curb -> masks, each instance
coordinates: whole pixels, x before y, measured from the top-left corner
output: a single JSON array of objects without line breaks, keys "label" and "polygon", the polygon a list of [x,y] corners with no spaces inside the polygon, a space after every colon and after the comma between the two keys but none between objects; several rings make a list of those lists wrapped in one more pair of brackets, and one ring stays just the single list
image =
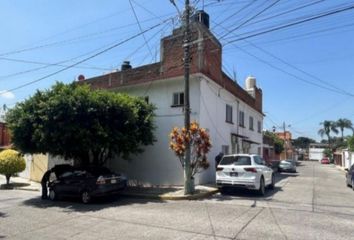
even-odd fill
[{"label": "curb", "polygon": [[16,187],[12,189],[15,190],[21,190],[28,191],[39,192],[41,191],[37,188],[28,188]]},{"label": "curb", "polygon": [[209,191],[192,195],[180,196],[175,196],[167,194],[155,195],[150,194],[130,193],[122,193],[119,195],[123,196],[128,197],[142,198],[146,199],[165,200],[196,200],[208,197],[215,194],[216,193],[220,191],[217,189]]},{"label": "curb", "polygon": [[18,187],[14,186],[10,188],[6,188],[4,185],[0,185],[0,191],[3,190],[19,190],[30,191],[39,192],[40,190],[38,188],[34,187],[28,187],[30,186],[22,187]]}]

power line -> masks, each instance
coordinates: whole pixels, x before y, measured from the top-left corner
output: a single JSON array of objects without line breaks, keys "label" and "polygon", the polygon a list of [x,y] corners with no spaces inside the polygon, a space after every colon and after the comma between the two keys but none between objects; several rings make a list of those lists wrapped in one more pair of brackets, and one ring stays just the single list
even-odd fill
[{"label": "power line", "polygon": [[155,25],[143,31],[113,45],[105,49],[86,58],[57,71],[53,72],[35,80],[29,82],[16,87],[5,91],[0,94],[2,94],[15,91],[22,88],[50,77],[62,72],[66,70],[74,67],[80,64],[100,55],[117,47],[151,30],[157,27],[170,20],[171,19],[168,19],[163,22]]},{"label": "power line", "polygon": [[267,20],[272,19],[272,20],[277,17],[300,10],[306,8],[310,6],[312,6],[325,1],[326,0],[320,0],[318,1],[312,2],[304,5],[298,6],[300,7],[293,8],[289,10],[273,15],[270,16],[265,18],[259,19],[258,21],[254,21],[248,24],[244,25],[244,27],[256,24],[257,23],[263,22]]},{"label": "power line", "polygon": [[337,10],[332,11],[327,13],[312,17],[306,19],[291,23],[283,25],[276,27],[263,31],[252,34],[242,37],[232,40],[227,41],[227,44],[230,44],[238,41],[243,40],[257,36],[280,30],[284,29],[297,25],[311,21],[318,19],[336,14],[354,9],[354,5],[350,5],[352,6],[347,7]]},{"label": "power line", "polygon": [[[143,32],[143,30],[137,15],[134,8],[133,4],[132,4],[131,0],[129,0],[130,5],[135,18],[138,26],[140,30],[140,32]],[[145,44],[147,47],[152,57],[153,57],[153,54],[144,34],[142,34]]]},{"label": "power line", "polygon": [[231,31],[225,34],[220,37],[220,41],[226,37],[227,35],[243,26],[254,19],[258,16],[265,12],[266,11],[271,8],[279,2],[281,0],[277,0],[265,8],[260,11],[256,14],[251,17],[239,25],[234,28],[230,30]]},{"label": "power line", "polygon": [[[44,48],[61,45],[84,39],[88,39],[94,36],[101,35],[110,32],[136,25],[138,23],[131,23],[125,25],[111,28],[101,31],[88,34],[72,38],[45,44],[35,46],[27,48],[20,49],[7,52],[0,53],[0,56],[6,56],[19,53],[31,51]],[[153,20],[157,19],[155,18],[151,18],[139,22],[147,22]],[[162,16],[168,16],[172,14],[170,14],[166,14]]]},{"label": "power line", "polygon": [[[225,18],[214,26],[213,28],[215,28],[221,24],[222,23],[228,20],[233,17],[234,17],[244,10],[246,9],[256,2],[257,1],[253,1],[251,2],[248,4],[247,4],[241,8],[239,9],[234,13],[233,13],[229,16]],[[217,17],[215,20],[216,22]],[[221,16],[223,15],[218,15]]]},{"label": "power line", "polygon": [[[251,42],[247,40],[243,40],[246,42],[250,44],[254,47],[271,56],[286,65],[291,67],[296,70],[301,72],[306,75],[331,87],[333,88],[329,88],[312,82],[305,79],[301,78],[294,74],[288,72],[264,60],[245,50],[233,44],[233,46],[239,49],[249,55],[266,64],[269,66],[289,75],[295,78],[313,85],[327,90],[354,97],[354,94],[352,94],[335,86],[332,84],[328,83],[317,77],[289,63],[284,60],[265,50],[264,49],[257,46]],[[232,34],[236,35],[236,34],[222,26],[225,30]]]},{"label": "power line", "polygon": [[331,35],[328,33],[326,34],[321,34],[327,32],[340,30],[341,29],[354,26],[354,23],[349,23],[351,24],[340,25],[335,26],[314,31],[306,32],[301,34],[297,34],[283,38],[277,39],[270,41],[257,42],[259,43],[257,44],[269,44],[278,42],[289,41],[304,39],[310,38],[312,36],[318,34],[320,34],[322,35],[316,35],[318,36],[322,36]]}]

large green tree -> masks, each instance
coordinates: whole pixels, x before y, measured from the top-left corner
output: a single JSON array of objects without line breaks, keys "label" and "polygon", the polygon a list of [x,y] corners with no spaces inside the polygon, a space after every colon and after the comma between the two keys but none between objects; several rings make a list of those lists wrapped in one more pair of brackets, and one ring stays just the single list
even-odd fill
[{"label": "large green tree", "polygon": [[351,121],[351,120],[343,118],[341,118],[336,121],[336,126],[340,129],[341,133],[341,139],[343,142],[344,138],[344,131],[345,129],[349,129],[353,131],[353,125]]},{"label": "large green tree", "polygon": [[123,94],[100,90],[93,90],[88,86],[75,83],[67,85],[58,82],[50,90],[38,91],[30,98],[18,104],[6,114],[6,120],[12,134],[12,141],[15,147],[26,153],[49,153],[56,156],[61,156],[67,159],[73,159],[78,163],[84,165],[102,165],[110,158],[117,156],[127,157],[131,154],[141,153],[143,145],[152,145],[154,140],[153,127],[154,106],[146,103],[143,99]]},{"label": "large green tree", "polygon": [[307,149],[308,148],[310,143],[315,143],[317,142],[313,139],[306,137],[298,137],[298,138],[293,140],[292,143],[295,148]]},{"label": "large green tree", "polygon": [[326,120],[320,123],[321,126],[322,124],[322,128],[318,130],[318,133],[322,138],[325,134],[327,137],[329,145],[330,143],[331,145],[331,140],[330,133],[332,132],[336,134],[338,134],[338,130],[336,124],[336,122],[332,121],[331,121]]}]

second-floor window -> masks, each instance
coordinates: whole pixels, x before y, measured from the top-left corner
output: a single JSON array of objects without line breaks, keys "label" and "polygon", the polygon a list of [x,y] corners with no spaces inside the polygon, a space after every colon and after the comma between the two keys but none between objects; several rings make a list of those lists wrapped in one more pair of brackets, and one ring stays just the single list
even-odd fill
[{"label": "second-floor window", "polygon": [[239,126],[244,127],[245,126],[244,121],[244,119],[245,115],[243,111],[240,111],[239,114]]},{"label": "second-floor window", "polygon": [[249,128],[250,130],[254,130],[254,123],[253,118],[251,115],[249,118]]},{"label": "second-floor window", "polygon": [[180,93],[174,93],[173,95],[173,99],[172,106],[174,107],[179,106],[183,106],[184,104],[184,93],[182,92],[178,92]]},{"label": "second-floor window", "polygon": [[226,105],[226,122],[231,123],[233,123],[232,114],[232,106],[227,104]]}]

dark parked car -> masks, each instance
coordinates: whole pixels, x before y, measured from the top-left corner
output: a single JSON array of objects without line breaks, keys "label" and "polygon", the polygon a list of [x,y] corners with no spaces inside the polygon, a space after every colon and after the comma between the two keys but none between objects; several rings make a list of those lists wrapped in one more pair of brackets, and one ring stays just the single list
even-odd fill
[{"label": "dark parked car", "polygon": [[61,171],[57,175],[56,173],[57,179],[49,183],[49,197],[51,200],[55,200],[59,197],[80,197],[83,203],[88,203],[94,197],[106,196],[109,195],[116,194],[127,186],[127,179],[124,175],[115,173],[106,168],[102,167],[76,168],[72,167],[68,167],[65,171]]},{"label": "dark parked car", "polygon": [[351,186],[354,191],[354,164],[353,164],[350,169],[346,169],[346,183],[349,188]]},{"label": "dark parked car", "polygon": [[289,160],[284,160],[280,161],[279,165],[278,166],[278,171],[281,172],[296,172],[296,162],[294,160],[288,159]]}]

